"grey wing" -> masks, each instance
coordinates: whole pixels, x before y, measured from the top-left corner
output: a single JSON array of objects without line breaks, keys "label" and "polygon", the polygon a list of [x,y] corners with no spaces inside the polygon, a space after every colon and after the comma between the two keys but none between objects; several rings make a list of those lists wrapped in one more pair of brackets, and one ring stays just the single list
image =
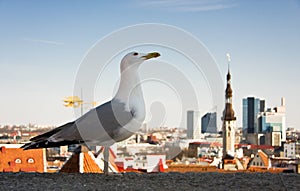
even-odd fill
[{"label": "grey wing", "polygon": [[[45,148],[52,147],[56,147],[66,145],[82,143],[81,137],[80,137],[75,125],[74,122],[71,122],[56,128],[50,131],[43,134],[37,136],[29,140],[32,142],[27,143],[20,148],[22,148],[26,150],[28,149]],[[63,135],[67,134],[68,136],[67,137],[63,136]]]},{"label": "grey wing", "polygon": [[125,107],[125,104],[117,101],[118,100],[113,100],[115,101],[108,102],[107,106],[106,104],[106,109],[95,109],[97,110],[97,114],[99,118],[101,123],[106,131],[110,137],[117,141],[119,141],[120,137],[122,137],[125,135],[120,135],[122,127],[126,125],[133,119],[134,115],[134,111],[127,111]]},{"label": "grey wing", "polygon": [[102,145],[108,145],[112,144],[117,141],[120,141],[120,139],[124,139],[128,137],[123,133],[121,136],[120,130],[133,119],[133,112],[126,111],[125,104],[121,103],[117,101],[111,101],[106,103],[96,108],[91,110],[75,122],[83,141],[89,144]]},{"label": "grey wing", "polygon": [[82,138],[79,132],[75,122],[72,122],[72,125],[67,126],[56,133],[50,137],[49,138],[50,140],[54,142],[63,141],[74,141],[83,142]]},{"label": "grey wing", "polygon": [[133,117],[133,112],[126,111],[125,104],[116,101],[112,102],[108,102],[90,111],[84,115],[74,122],[71,122],[50,131],[41,135],[35,137],[30,140],[31,142],[24,145],[22,148],[27,149],[47,147],[55,147],[63,145],[76,144],[85,142],[89,144],[94,143],[97,145],[110,145],[116,142],[126,139],[132,135],[132,132],[128,131],[122,127],[129,123]]}]

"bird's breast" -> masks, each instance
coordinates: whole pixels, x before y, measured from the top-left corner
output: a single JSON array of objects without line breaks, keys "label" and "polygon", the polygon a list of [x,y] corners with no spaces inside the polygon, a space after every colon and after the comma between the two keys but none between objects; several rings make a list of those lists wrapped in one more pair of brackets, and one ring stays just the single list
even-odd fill
[{"label": "bird's breast", "polygon": [[143,121],[144,121],[146,112],[145,111],[145,104],[142,93],[140,92],[141,93],[137,96],[134,96],[130,97],[129,102],[129,106],[131,113],[132,111],[133,116],[136,120]]}]

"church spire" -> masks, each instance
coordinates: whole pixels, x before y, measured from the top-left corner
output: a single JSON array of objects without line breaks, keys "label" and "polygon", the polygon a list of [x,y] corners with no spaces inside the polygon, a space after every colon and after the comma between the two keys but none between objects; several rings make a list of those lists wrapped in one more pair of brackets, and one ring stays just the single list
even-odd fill
[{"label": "church spire", "polygon": [[227,85],[225,93],[226,103],[232,103],[232,96],[233,92],[231,86],[231,75],[229,70],[228,69],[227,80]]},{"label": "church spire", "polygon": [[228,62],[228,63],[227,84],[225,92],[225,100],[226,98],[225,105],[225,109],[224,109],[222,118],[223,124],[222,128],[223,144],[223,159],[226,159],[228,155],[234,156],[235,150],[235,146],[234,148],[235,142],[235,135],[236,123],[235,125],[236,120],[235,113],[232,106],[232,100],[233,92],[231,86],[231,82],[230,63],[230,56],[231,55],[227,54]]},{"label": "church spire", "polygon": [[229,121],[234,120],[236,120],[235,113],[232,106],[232,101],[233,91],[231,86],[231,82],[230,65],[231,59],[229,54],[227,54],[228,61],[228,65],[227,82],[227,86],[225,92],[225,109],[223,113],[223,120]]}]

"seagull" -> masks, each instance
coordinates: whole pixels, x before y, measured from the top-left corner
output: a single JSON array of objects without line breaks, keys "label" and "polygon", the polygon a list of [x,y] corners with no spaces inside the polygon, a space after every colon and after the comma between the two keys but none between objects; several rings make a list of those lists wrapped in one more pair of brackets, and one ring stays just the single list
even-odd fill
[{"label": "seagull", "polygon": [[132,135],[140,128],[145,118],[145,106],[141,84],[138,72],[139,67],[144,61],[152,58],[156,58],[160,56],[159,52],[146,53],[130,52],[121,59],[120,69],[121,75],[118,90],[113,99],[89,111],[74,121],[65,124],[38,136],[31,138],[29,143],[24,144],[21,148],[25,150],[30,149],[56,147],[74,144],[80,144],[90,146],[104,146],[104,173],[108,175],[108,169],[109,147],[115,143],[128,139]]}]

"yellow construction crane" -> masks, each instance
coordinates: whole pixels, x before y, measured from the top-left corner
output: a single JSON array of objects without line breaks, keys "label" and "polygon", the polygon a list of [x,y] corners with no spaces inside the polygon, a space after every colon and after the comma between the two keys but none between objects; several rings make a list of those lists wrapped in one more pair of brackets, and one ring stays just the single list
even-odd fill
[{"label": "yellow construction crane", "polygon": [[81,108],[81,116],[83,113],[83,104],[89,104],[93,106],[93,107],[97,105],[97,102],[93,101],[94,102],[86,102],[88,103],[83,102],[83,101],[80,97],[76,96],[69,96],[64,99],[63,98],[64,106],[66,107]]},{"label": "yellow construction crane", "polygon": [[66,107],[71,107],[76,108],[80,107],[83,103],[83,99],[82,101],[78,96],[68,96],[70,97],[65,97],[67,98],[63,99],[64,105]]}]

